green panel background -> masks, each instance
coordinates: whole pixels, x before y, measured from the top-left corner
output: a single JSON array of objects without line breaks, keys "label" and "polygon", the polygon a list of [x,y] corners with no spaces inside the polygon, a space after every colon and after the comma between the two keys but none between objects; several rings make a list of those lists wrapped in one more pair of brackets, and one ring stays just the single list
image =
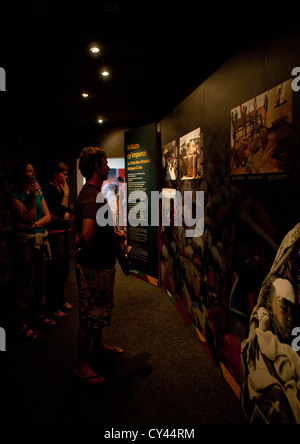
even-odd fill
[{"label": "green panel background", "polygon": [[[148,214],[150,222],[151,192],[158,189],[157,148],[157,139],[156,124],[153,123],[125,132],[125,177],[128,188],[128,192],[135,187],[130,183],[129,174],[132,172],[140,172],[144,173],[141,177],[145,183],[144,186],[148,201]],[[142,227],[146,232],[146,238],[138,244],[134,238],[137,232],[141,227],[133,227],[128,224],[127,228],[128,244],[132,246],[131,259],[133,268],[140,272],[158,279],[158,227],[151,227],[149,222],[148,227]],[[136,161],[138,162],[142,160],[150,161],[147,163],[138,163],[139,170],[129,170],[130,167],[134,167],[131,162]],[[146,150],[146,156],[142,156],[135,159],[129,159],[131,153],[141,153]],[[143,259],[138,253],[139,246],[146,255]],[[139,145],[139,148],[129,150],[128,145]]]}]

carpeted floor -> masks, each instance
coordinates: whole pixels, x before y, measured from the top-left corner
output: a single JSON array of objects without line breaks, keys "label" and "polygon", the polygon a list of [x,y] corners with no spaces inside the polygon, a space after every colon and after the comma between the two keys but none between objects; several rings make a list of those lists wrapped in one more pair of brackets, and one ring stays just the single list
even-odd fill
[{"label": "carpeted floor", "polygon": [[117,268],[115,292],[115,307],[111,326],[105,330],[104,336],[108,344],[121,346],[126,350],[122,358],[107,359],[94,367],[106,378],[104,384],[96,387],[78,382],[73,373],[77,352],[77,291],[73,263],[66,288],[67,300],[76,306],[56,326],[44,328],[38,343],[29,344],[7,334],[6,352],[0,353],[1,373],[1,424],[95,424],[108,426],[166,424],[174,425],[193,424],[247,424],[238,399],[217,369],[213,361],[193,334],[164,291],[134,276],[127,277]]}]

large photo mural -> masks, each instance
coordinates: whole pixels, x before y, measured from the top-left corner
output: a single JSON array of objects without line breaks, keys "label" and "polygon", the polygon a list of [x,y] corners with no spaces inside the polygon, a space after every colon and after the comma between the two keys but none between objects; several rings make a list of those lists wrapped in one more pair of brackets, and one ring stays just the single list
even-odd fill
[{"label": "large photo mural", "polygon": [[[174,180],[163,178],[162,187],[172,194],[172,190],[185,191],[204,191],[204,232],[200,237],[186,238],[184,226],[162,226],[160,234],[160,249],[161,253],[160,270],[161,285],[170,296],[188,324],[195,330],[210,354],[239,397],[246,416],[251,423],[300,423],[300,354],[292,348],[294,327],[299,323],[299,289],[300,225],[296,225],[291,231],[285,231],[285,224],[278,224],[278,207],[264,204],[274,196],[273,181],[267,182],[267,174],[288,173],[289,161],[285,154],[289,145],[291,114],[291,95],[288,90],[289,81],[268,91],[268,103],[267,114],[262,113],[262,96],[257,96],[256,101],[260,133],[250,133],[249,112],[255,110],[254,102],[250,100],[247,106],[247,128],[248,142],[253,141],[255,134],[265,134],[267,142],[255,153],[244,156],[245,162],[237,167],[234,159],[233,144],[229,150],[209,150],[204,133],[202,148],[204,157],[202,177],[198,179],[180,177]],[[237,131],[231,141],[245,138],[245,130],[238,122]],[[283,180],[278,174],[277,189],[284,194]],[[252,173],[263,174],[260,180],[247,180]],[[276,96],[281,110],[275,119],[277,111],[273,110]],[[218,142],[210,133],[210,146],[216,146]],[[232,114],[227,118],[233,132]],[[243,177],[233,180],[233,171]],[[258,163],[261,168],[253,169]]]}]

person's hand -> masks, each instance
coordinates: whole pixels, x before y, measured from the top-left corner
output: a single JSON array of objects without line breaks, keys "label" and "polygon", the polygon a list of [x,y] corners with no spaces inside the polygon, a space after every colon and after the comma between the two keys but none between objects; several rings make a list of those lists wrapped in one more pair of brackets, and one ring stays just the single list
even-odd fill
[{"label": "person's hand", "polygon": [[23,223],[18,223],[17,226],[17,230],[20,231],[24,231],[29,232],[33,229],[36,228],[34,225],[30,226]]},{"label": "person's hand", "polygon": [[119,230],[115,232],[119,242],[123,242],[126,241],[127,237],[126,233],[124,232],[126,231],[120,230]]},{"label": "person's hand", "polygon": [[69,195],[69,187],[66,181],[64,181],[64,184],[60,184],[60,186],[62,190],[65,197],[68,197]]},{"label": "person's hand", "polygon": [[67,211],[64,215],[63,219],[66,221],[75,221],[75,215],[72,215],[68,212]]},{"label": "person's hand", "polygon": [[37,191],[41,190],[41,188],[38,182],[37,181],[33,181],[35,182],[32,182],[31,186],[30,191],[35,194]]}]

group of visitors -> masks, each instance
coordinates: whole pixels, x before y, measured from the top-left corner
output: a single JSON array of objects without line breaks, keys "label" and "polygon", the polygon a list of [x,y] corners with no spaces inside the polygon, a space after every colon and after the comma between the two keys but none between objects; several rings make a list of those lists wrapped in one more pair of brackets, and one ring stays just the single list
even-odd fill
[{"label": "group of visitors", "polygon": [[105,345],[102,338],[103,327],[110,325],[114,302],[113,291],[114,287],[116,256],[118,259],[118,230],[112,225],[101,226],[97,224],[96,215],[101,205],[107,205],[107,201],[103,198],[103,203],[98,203],[97,196],[108,177],[109,168],[105,152],[97,147],[87,147],[81,151],[79,168],[86,181],[72,210],[69,204],[68,167],[62,161],[52,161],[48,166],[47,179],[42,188],[36,179],[35,167],[28,161],[17,162],[13,167],[12,176],[13,189],[10,193],[10,206],[12,222],[10,241],[10,252],[14,301],[13,317],[22,335],[27,339],[37,339],[39,335],[39,328],[41,324],[52,326],[56,325],[57,320],[66,316],[66,311],[74,307],[65,299],[64,292],[65,283],[69,273],[69,248],[70,222],[76,220],[78,235],[76,235],[77,251],[75,268],[79,295],[78,301],[79,309],[78,357],[74,375],[88,383],[103,383],[103,377],[97,374],[90,366],[90,349],[94,356],[119,355],[123,353],[122,348]]},{"label": "group of visitors", "polygon": [[36,172],[34,166],[28,160],[22,160],[15,163],[12,170],[11,181],[13,185],[9,200],[12,223],[12,229],[9,240],[13,290],[15,296],[14,303],[13,317],[25,338],[36,339],[39,334],[39,325],[44,324],[51,326],[56,325],[56,318],[67,315],[63,310],[72,308],[71,304],[64,300],[64,284],[68,274],[69,253],[68,249],[69,241],[69,222],[73,216],[68,204],[69,190],[67,183],[68,167],[60,161],[53,161],[49,166],[47,182],[43,190],[36,179]]}]

